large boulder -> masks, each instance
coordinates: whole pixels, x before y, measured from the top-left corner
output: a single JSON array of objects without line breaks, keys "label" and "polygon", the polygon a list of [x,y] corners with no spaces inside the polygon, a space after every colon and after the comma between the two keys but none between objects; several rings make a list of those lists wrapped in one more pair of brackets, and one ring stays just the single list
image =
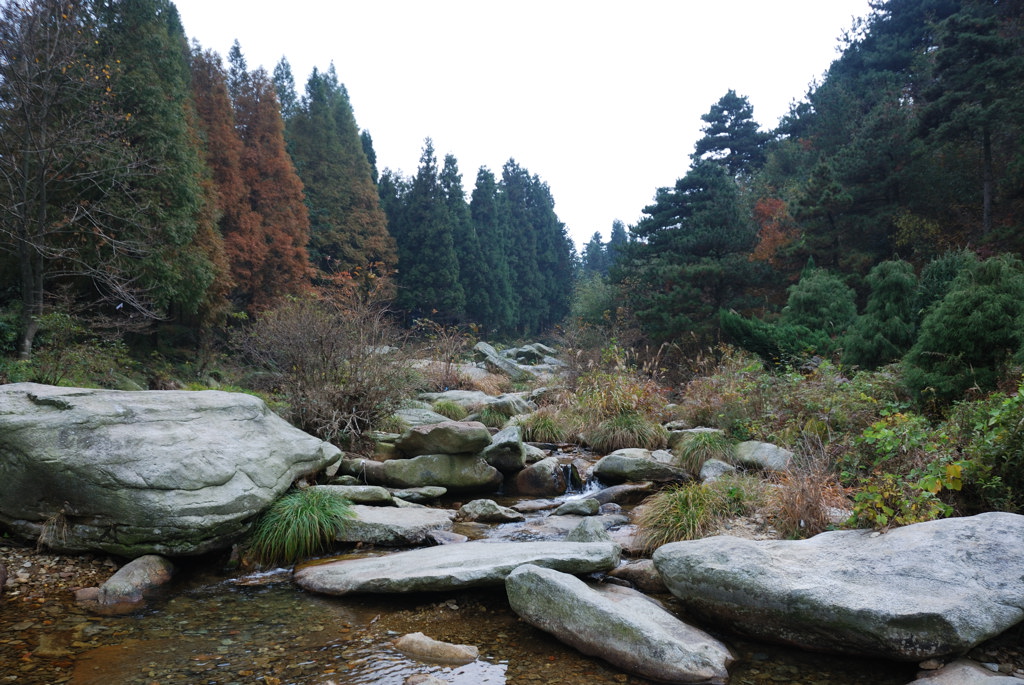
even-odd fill
[{"label": "large boulder", "polygon": [[773,444],[757,441],[744,441],[735,446],[733,456],[736,463],[747,467],[769,471],[784,472],[788,470],[794,456],[793,452]]},{"label": "large boulder", "polygon": [[569,482],[566,474],[566,470],[557,457],[547,457],[525,468],[517,473],[514,481],[516,494],[527,496],[545,496],[560,495],[566,492]]},{"label": "large boulder", "polygon": [[728,680],[727,668],[734,658],[728,647],[704,632],[681,621],[653,600],[636,591],[614,585],[590,586],[574,576],[533,565],[523,565],[509,574],[505,584],[511,608],[527,622],[590,656],[597,656],[630,673],[661,682],[722,684]]},{"label": "large boulder", "polygon": [[526,381],[535,378],[532,372],[513,361],[499,354],[493,346],[481,341],[474,346],[473,350],[487,369],[493,373],[506,375],[514,381]]},{"label": "large boulder", "polygon": [[833,531],[800,541],[755,541],[725,536],[664,545],[653,554],[654,564],[670,590],[691,613],[749,635],[811,649],[904,660],[918,660],[962,653],[1024,620],[1024,581],[1019,560],[1024,556],[1024,515],[989,513],[970,517],[939,520],[898,528],[882,534],[865,531]]},{"label": "large boulder", "polygon": [[288,489],[296,478],[322,469],[341,457],[338,448],[295,428],[269,410],[263,401],[247,394],[212,391],[117,391],[58,387],[25,383],[0,386],[0,524],[29,539],[44,535],[49,548],[63,552],[101,551],[130,558],[151,554],[170,556],[195,555],[226,548],[246,535],[255,517]]},{"label": "large boulder", "polygon": [[310,591],[334,595],[344,595],[352,593],[403,593],[429,591],[447,591],[474,587],[500,586],[510,572],[519,566],[529,563],[566,572],[583,574],[609,570],[616,567],[619,561],[619,547],[610,543],[532,542],[486,542],[479,541],[405,551],[389,555],[348,560],[306,566],[296,570],[294,580],[301,587]]},{"label": "large boulder", "polygon": [[404,454],[413,457],[428,454],[467,454],[479,452],[490,445],[492,440],[490,432],[484,424],[473,421],[445,421],[440,423],[415,426],[402,434],[395,444],[396,448]]},{"label": "large boulder", "polygon": [[517,425],[510,425],[493,436],[491,444],[483,449],[482,456],[486,462],[503,473],[515,473],[526,467],[526,452],[522,438],[522,428]]},{"label": "large boulder", "polygon": [[646,481],[665,482],[682,482],[692,480],[692,476],[684,469],[657,459],[650,450],[639,448],[628,448],[615,451],[601,458],[594,466],[591,475],[604,483],[611,484]]}]

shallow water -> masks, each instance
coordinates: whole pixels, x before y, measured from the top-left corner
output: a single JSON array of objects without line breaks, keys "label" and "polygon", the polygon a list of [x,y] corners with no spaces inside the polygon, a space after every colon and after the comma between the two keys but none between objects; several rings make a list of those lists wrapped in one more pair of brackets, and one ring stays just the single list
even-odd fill
[{"label": "shallow water", "polygon": [[[645,684],[650,681],[623,673],[600,660],[585,656],[523,622],[509,609],[502,589],[389,597],[324,597],[302,591],[290,582],[290,573],[283,571],[234,579],[194,574],[175,584],[144,611],[124,617],[94,617],[69,604],[34,607],[35,616],[25,616],[16,603],[0,607],[0,635],[16,635],[22,645],[0,644],[0,682],[88,685],[219,684],[263,683],[267,685],[314,683],[401,685],[412,674],[429,673],[457,685],[535,683],[568,685]],[[914,665],[829,657],[746,642],[722,635],[739,657],[731,670],[731,684],[785,683],[815,685],[902,685],[913,679]],[[395,650],[391,644],[400,634],[418,631],[444,641],[479,646],[481,658],[468,666],[454,667],[417,662]],[[23,656],[40,649],[45,656]]]}]

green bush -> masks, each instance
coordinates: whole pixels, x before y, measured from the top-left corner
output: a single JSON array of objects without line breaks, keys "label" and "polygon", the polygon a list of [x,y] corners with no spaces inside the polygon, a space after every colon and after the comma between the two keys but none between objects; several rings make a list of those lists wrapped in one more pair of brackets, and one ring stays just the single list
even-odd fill
[{"label": "green bush", "polygon": [[1016,512],[1024,508],[1024,383],[1021,383],[1014,394],[996,394],[982,402],[975,403],[970,407],[964,452],[972,461],[971,479],[985,508]]},{"label": "green bush", "polygon": [[914,300],[917,289],[917,280],[912,265],[900,260],[882,262],[873,268],[866,279],[871,289],[864,314],[856,319],[843,340],[843,364],[870,369],[874,369],[897,360],[910,349],[916,338],[919,310],[914,307]]},{"label": "green bush", "polygon": [[990,391],[996,387],[1012,355],[1022,348],[1024,333],[1021,323],[1024,312],[1024,263],[1012,255],[991,258],[964,270],[955,278],[944,298],[931,308],[923,321],[917,341],[904,359],[905,383],[920,403],[945,405],[962,398],[968,390]]},{"label": "green bush", "polygon": [[336,537],[338,533],[354,515],[348,500],[329,489],[317,487],[290,491],[274,502],[271,506],[258,520],[250,537],[248,551],[256,562],[262,566],[281,564],[291,564],[325,550]]}]

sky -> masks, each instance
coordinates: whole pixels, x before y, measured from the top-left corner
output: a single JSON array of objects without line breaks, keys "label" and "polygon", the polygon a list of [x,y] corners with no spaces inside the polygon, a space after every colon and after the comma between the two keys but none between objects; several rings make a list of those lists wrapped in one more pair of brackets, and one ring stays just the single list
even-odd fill
[{"label": "sky", "polygon": [[349,94],[358,126],[371,134],[379,168],[415,175],[426,137],[432,139],[440,166],[446,154],[455,155],[468,197],[481,165],[498,175],[510,158],[549,185],[557,214],[579,249],[598,231],[607,241],[614,220],[635,224],[659,187],[669,186],[686,173],[704,122],[700,119],[730,88],[751,101],[756,122],[768,130],[818,81],[838,54],[842,34],[870,10],[866,0],[404,0],[174,0],[189,38],[225,57],[237,39],[250,69],[263,66],[269,73],[284,55],[290,61],[300,96],[312,68],[326,69],[332,61]]}]

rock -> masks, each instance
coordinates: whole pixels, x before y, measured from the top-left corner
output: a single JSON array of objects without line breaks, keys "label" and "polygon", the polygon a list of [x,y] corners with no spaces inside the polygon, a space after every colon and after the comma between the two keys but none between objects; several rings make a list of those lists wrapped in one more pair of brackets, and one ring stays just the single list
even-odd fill
[{"label": "rock", "polygon": [[441,423],[451,420],[449,418],[428,408],[412,407],[405,407],[394,412],[394,417],[406,425],[411,427]]},{"label": "rock", "polygon": [[554,515],[568,515],[593,516],[598,513],[601,503],[595,498],[590,497],[583,499],[576,499],[568,500],[556,509]]},{"label": "rock", "polygon": [[196,555],[227,548],[246,535],[256,516],[287,490],[296,478],[318,471],[339,458],[339,449],[295,428],[269,410],[262,400],[247,394],[216,391],[117,391],[58,387],[25,383],[0,386],[0,526],[33,540],[44,533],[49,548],[59,552],[101,551],[130,558],[152,553],[170,556]]},{"label": "rock", "polygon": [[528,623],[551,634],[585,654],[599,657],[627,672],[657,681],[677,683],[725,683],[728,678],[727,669],[734,659],[728,647],[702,631],[684,623],[649,598],[633,590],[612,585],[590,586],[574,576],[533,565],[517,567],[506,579],[506,589],[512,609]]},{"label": "rock", "polygon": [[463,665],[475,661],[479,655],[479,651],[476,646],[466,645],[459,645],[438,641],[428,637],[420,632],[404,635],[394,642],[395,648],[409,656],[421,660],[438,663]]},{"label": "rock", "polygon": [[415,426],[404,433],[395,443],[396,449],[410,457],[429,454],[471,454],[479,452],[491,444],[491,435],[486,426],[478,422],[445,420],[444,422]]},{"label": "rock", "polygon": [[657,488],[653,482],[648,482],[629,483],[611,486],[599,491],[592,496],[603,505],[610,504],[636,504],[655,492]]},{"label": "rock", "polygon": [[436,545],[443,545],[463,543],[470,539],[466,536],[452,531],[435,529],[427,532],[427,542]]},{"label": "rock", "polygon": [[733,457],[737,464],[747,467],[770,471],[782,472],[788,470],[794,454],[785,449],[769,443],[754,441],[744,441],[735,446]]},{"label": "rock", "polygon": [[465,588],[501,585],[508,574],[517,567],[528,563],[572,573],[582,574],[608,570],[618,565],[619,547],[606,543],[535,542],[493,542],[472,541],[461,544],[411,550],[388,555],[305,566],[294,573],[295,582],[305,590],[332,595],[344,595],[352,593],[403,593],[429,591],[446,591]]},{"label": "rock", "polygon": [[409,546],[427,543],[431,532],[435,530],[450,530],[455,513],[449,510],[426,508],[405,508],[353,505],[352,509],[356,517],[347,521],[335,539],[340,542],[363,543],[390,546]]},{"label": "rock", "polygon": [[515,482],[515,493],[526,496],[545,496],[560,495],[566,492],[568,482],[562,465],[557,457],[547,457],[525,468],[516,475]]},{"label": "rock", "polygon": [[333,492],[343,497],[353,504],[361,504],[381,506],[394,506],[394,501],[392,493],[382,486],[360,485],[317,485],[310,487]]},{"label": "rock", "polygon": [[559,516],[553,515],[530,520],[525,523],[521,530],[535,539],[551,539],[564,538],[585,521],[594,521],[586,526],[599,525],[606,530],[626,524],[630,520],[625,515],[607,515],[586,517],[574,516]]},{"label": "rock", "polygon": [[444,496],[447,492],[446,488],[438,486],[423,486],[425,487],[398,489],[390,489],[392,497],[413,503],[422,503],[432,501]]},{"label": "rock", "polygon": [[945,666],[913,681],[914,685],[1021,685],[1024,681],[1015,677],[991,672],[975,662],[965,659],[959,659]]},{"label": "rock", "polygon": [[524,443],[525,462],[527,465],[534,464],[548,457],[548,452],[536,446],[529,443]]},{"label": "rock", "polygon": [[147,595],[157,588],[169,582],[174,574],[174,564],[159,555],[145,555],[127,563],[99,587],[76,592],[75,597],[79,604],[97,613],[112,615],[130,613],[138,610]]},{"label": "rock", "polygon": [[684,422],[676,421],[665,424],[665,427],[669,432],[668,446],[670,450],[674,448],[695,434],[704,433],[716,433],[724,435],[724,431],[716,428],[702,427],[691,428],[686,426]]},{"label": "rock", "polygon": [[566,540],[572,542],[612,542],[612,538],[608,533],[603,522],[598,518],[592,516],[588,516],[578,523],[566,536]]},{"label": "rock", "polygon": [[724,536],[664,545],[653,554],[654,564],[672,593],[678,597],[689,613],[753,636],[817,650],[913,661],[962,653],[1024,620],[1024,581],[1018,560],[1024,555],[1024,515],[989,513],[975,516],[931,521],[895,529],[883,534],[866,531],[833,531],[800,541],[754,541]]},{"label": "rock", "polygon": [[7,573],[6,566],[0,562],[0,600],[2,600],[5,587],[8,575]]},{"label": "rock", "polygon": [[481,341],[474,346],[473,350],[482,361],[487,369],[493,373],[505,375],[515,381],[526,381],[534,378],[534,374],[530,371],[511,360],[502,356],[490,345]]},{"label": "rock", "polygon": [[451,493],[476,492],[494,492],[502,482],[502,474],[477,456],[471,455],[434,454],[420,456],[409,459],[390,460],[381,464],[377,467],[365,469],[365,477],[368,483],[383,485],[390,488],[412,488],[428,486],[441,486]]},{"label": "rock", "polygon": [[654,565],[651,559],[639,559],[625,562],[607,574],[610,576],[628,581],[631,585],[642,592],[649,594],[668,594],[669,591]]},{"label": "rock", "polygon": [[414,674],[409,676],[403,681],[403,685],[450,685],[449,681],[441,679],[431,674]]},{"label": "rock", "polygon": [[526,400],[521,394],[515,393],[506,393],[493,398],[488,402],[489,406],[502,413],[507,416],[513,416],[521,414],[527,414],[536,410],[536,405]]},{"label": "rock", "polygon": [[489,445],[483,449],[482,456],[487,463],[505,474],[518,472],[526,466],[526,452],[522,438],[522,428],[517,425],[510,425],[494,435]]},{"label": "rock", "polygon": [[594,467],[591,475],[604,483],[615,484],[626,482],[653,481],[658,482],[683,482],[692,480],[692,476],[684,469],[654,459],[651,451],[639,448],[630,448],[615,451],[601,458]]},{"label": "rock", "polygon": [[509,508],[501,506],[492,500],[486,499],[479,499],[468,503],[459,509],[458,515],[462,520],[479,522],[494,523],[520,522],[526,520],[524,515]]},{"label": "rock", "polygon": [[732,474],[737,472],[737,468],[729,463],[715,459],[709,459],[703,463],[700,471],[699,478],[701,482],[707,483],[711,483],[725,475]]},{"label": "rock", "polygon": [[495,397],[479,390],[466,390],[457,389],[441,392],[434,392],[420,393],[418,398],[432,404],[440,400],[444,400],[454,402],[465,408],[469,409],[485,405],[494,399]]}]

